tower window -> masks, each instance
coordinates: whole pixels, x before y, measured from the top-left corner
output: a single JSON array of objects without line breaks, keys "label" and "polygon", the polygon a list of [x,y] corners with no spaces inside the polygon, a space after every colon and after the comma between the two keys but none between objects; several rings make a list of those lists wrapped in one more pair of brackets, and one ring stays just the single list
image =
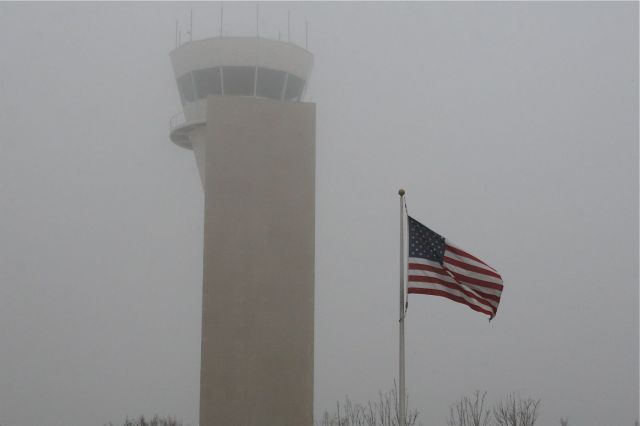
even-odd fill
[{"label": "tower window", "polygon": [[301,96],[304,85],[304,81],[298,77],[291,74],[289,74],[287,78],[287,86],[285,92],[285,100],[299,100]]},{"label": "tower window", "polygon": [[220,69],[218,68],[207,68],[193,71],[193,77],[195,86],[196,96],[199,99],[205,98],[209,95],[217,95],[221,94]]},{"label": "tower window", "polygon": [[280,99],[281,96],[285,78],[285,72],[281,71],[264,68],[258,68],[257,83],[257,89],[256,94],[257,96],[275,99]]},{"label": "tower window", "polygon": [[187,102],[192,102],[195,100],[195,96],[192,79],[191,77],[191,73],[188,73],[177,79],[177,83],[182,101],[183,104]]},{"label": "tower window", "polygon": [[224,94],[229,95],[252,96],[254,92],[255,67],[237,67],[231,66],[229,67],[223,67]]}]

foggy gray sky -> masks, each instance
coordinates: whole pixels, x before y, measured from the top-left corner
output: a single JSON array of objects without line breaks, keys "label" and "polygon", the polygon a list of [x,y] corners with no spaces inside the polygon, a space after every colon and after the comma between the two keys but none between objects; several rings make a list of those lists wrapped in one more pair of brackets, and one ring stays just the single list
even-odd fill
[{"label": "foggy gray sky", "polygon": [[[410,214],[500,270],[506,285],[495,321],[445,299],[411,295],[407,323],[407,388],[424,425],[445,425],[450,403],[476,389],[487,390],[490,403],[510,392],[543,399],[539,425],[555,425],[561,416],[580,426],[631,426],[638,415],[638,3],[268,3],[260,6],[262,36],[285,36],[287,10],[291,10],[292,40],[304,46],[304,20],[310,21],[309,47],[316,60],[305,99],[317,103],[317,152],[315,410],[317,414],[348,394],[354,401],[366,401],[392,386],[397,374],[398,187],[405,187]],[[174,46],[175,19],[185,27],[192,7],[195,39],[219,33],[219,3],[0,3],[0,423],[4,426],[100,425],[140,414],[174,415],[191,425],[197,425],[201,305],[203,194],[193,154],[169,142],[169,118],[181,108],[168,54]],[[225,34],[254,35],[254,4],[225,4]]]}]

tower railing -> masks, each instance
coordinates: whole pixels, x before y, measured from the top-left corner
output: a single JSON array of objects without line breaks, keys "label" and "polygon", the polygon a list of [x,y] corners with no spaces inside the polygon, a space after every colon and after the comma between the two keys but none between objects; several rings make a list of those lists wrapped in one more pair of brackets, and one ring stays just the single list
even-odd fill
[{"label": "tower railing", "polygon": [[180,111],[172,116],[169,121],[169,127],[170,131],[172,131],[177,128],[180,127],[186,123],[186,119],[185,115],[183,111]]}]

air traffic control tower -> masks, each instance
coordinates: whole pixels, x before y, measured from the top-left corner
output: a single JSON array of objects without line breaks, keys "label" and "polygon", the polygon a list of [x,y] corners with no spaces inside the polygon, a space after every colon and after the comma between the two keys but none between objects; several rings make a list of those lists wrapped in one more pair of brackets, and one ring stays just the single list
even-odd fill
[{"label": "air traffic control tower", "polygon": [[170,137],[173,142],[194,152],[205,195],[200,397],[200,426],[311,426],[313,422],[315,146],[315,104],[301,102],[314,58],[307,50],[290,43],[254,37],[217,37],[184,43],[170,53],[183,108],[183,119],[171,123]]}]

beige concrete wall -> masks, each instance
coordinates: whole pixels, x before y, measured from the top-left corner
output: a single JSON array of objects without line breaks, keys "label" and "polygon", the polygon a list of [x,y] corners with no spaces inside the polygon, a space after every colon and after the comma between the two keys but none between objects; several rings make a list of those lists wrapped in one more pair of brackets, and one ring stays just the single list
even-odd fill
[{"label": "beige concrete wall", "polygon": [[206,124],[193,126],[189,133],[189,139],[195,158],[203,188],[206,188],[205,173],[206,168],[205,164],[206,160],[206,151],[208,136],[207,128]]},{"label": "beige concrete wall", "polygon": [[205,151],[205,221],[200,426],[311,426],[313,405],[314,279],[315,144],[315,104],[237,97],[208,97],[207,144]]}]

